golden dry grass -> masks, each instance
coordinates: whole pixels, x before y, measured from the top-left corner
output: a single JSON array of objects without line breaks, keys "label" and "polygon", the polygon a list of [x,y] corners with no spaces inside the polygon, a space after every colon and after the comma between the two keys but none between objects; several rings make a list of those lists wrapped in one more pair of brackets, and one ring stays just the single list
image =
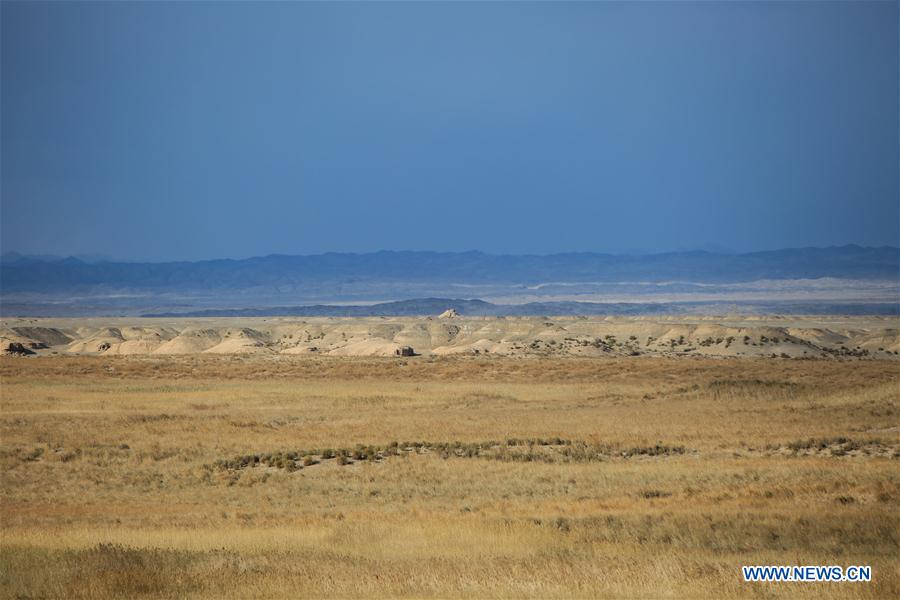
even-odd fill
[{"label": "golden dry grass", "polygon": [[[409,360],[191,357],[53,357],[0,359],[2,406],[0,417],[0,588],[4,597],[597,597],[900,597],[900,481],[898,477],[900,366],[896,362],[673,359],[413,359]],[[529,461],[413,452],[340,466],[331,458],[293,471],[275,467],[222,468],[215,463],[247,455],[383,444],[398,441],[460,442],[558,437],[608,449],[585,460],[570,460],[553,447]],[[739,578],[741,564],[872,564],[875,581],[867,584],[746,584]],[[656,456],[618,452],[657,445],[685,450]]]}]

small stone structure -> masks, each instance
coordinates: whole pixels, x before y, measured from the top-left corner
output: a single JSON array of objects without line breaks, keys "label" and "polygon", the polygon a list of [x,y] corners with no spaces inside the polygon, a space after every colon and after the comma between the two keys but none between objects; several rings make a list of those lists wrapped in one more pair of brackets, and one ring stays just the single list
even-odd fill
[{"label": "small stone structure", "polygon": [[414,349],[410,346],[402,346],[395,350],[395,355],[404,357],[415,356]]}]

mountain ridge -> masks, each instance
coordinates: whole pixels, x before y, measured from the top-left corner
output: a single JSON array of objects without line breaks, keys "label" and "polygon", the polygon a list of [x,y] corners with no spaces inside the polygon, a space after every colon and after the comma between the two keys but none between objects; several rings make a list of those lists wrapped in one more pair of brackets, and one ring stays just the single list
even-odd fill
[{"label": "mountain ridge", "polygon": [[900,248],[891,246],[869,247],[849,245],[823,248],[794,248],[738,254],[714,253],[701,250],[643,255],[623,255],[577,252],[542,255],[498,255],[479,252],[380,251],[373,253],[328,253],[313,255],[291,255],[275,254],[244,259],[224,259],[154,263],[142,262],[86,262],[72,256],[53,260],[20,256],[0,261],[0,293],[34,292],[55,293],[100,289],[128,289],[181,292],[191,290],[222,290],[249,289],[259,286],[297,285],[330,282],[433,282],[534,284],[549,281],[652,281],[681,280],[712,283],[743,282],[764,279],[813,279],[827,277],[854,279],[898,279],[900,275]]}]

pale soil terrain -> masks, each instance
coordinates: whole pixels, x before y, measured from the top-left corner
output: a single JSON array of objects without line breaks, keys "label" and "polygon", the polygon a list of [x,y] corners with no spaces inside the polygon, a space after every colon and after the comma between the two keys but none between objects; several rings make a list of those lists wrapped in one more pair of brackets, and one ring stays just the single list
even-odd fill
[{"label": "pale soil terrain", "polygon": [[[248,354],[97,354],[38,349],[39,356],[0,356],[0,596],[7,598],[321,598],[566,598],[622,597],[895,598],[900,596],[900,363],[890,360],[800,360],[645,356],[620,358],[618,344],[601,359],[568,353],[370,358],[281,354],[272,348],[279,324],[240,323],[216,343],[263,341],[262,351]],[[872,583],[770,584],[741,582],[741,564],[872,565]],[[111,340],[147,323],[38,324],[80,336],[65,345],[102,335]],[[857,321],[785,322],[782,330],[866,331]],[[184,335],[185,324],[156,324],[166,345]],[[610,322],[608,333],[626,341],[631,323]],[[370,335],[381,320],[342,324]],[[223,324],[191,325],[203,340]],[[502,327],[503,321],[483,320],[482,327]]]},{"label": "pale soil terrain", "polygon": [[900,357],[900,317],[780,317],[776,316],[555,318],[499,317],[455,318],[231,318],[159,319],[135,318],[45,319],[21,318],[0,320],[0,351],[69,354],[135,355],[212,354],[394,356],[401,347],[408,346],[421,355],[581,356],[696,355],[723,357],[831,358],[836,357],[885,358]]}]

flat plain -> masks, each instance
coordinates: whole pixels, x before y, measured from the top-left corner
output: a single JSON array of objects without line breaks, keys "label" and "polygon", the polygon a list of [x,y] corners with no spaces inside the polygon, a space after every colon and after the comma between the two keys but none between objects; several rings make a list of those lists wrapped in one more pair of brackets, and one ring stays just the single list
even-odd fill
[{"label": "flat plain", "polygon": [[[900,362],[886,358],[783,358],[650,355],[600,349],[604,357],[546,352],[505,356],[468,353],[452,356],[362,357],[262,352],[227,354],[89,354],[78,352],[0,357],[0,596],[10,598],[69,597],[117,598],[434,597],[734,597],[885,598],[900,596],[900,426]],[[764,564],[872,565],[872,583],[772,584],[742,582],[740,566]]]}]

